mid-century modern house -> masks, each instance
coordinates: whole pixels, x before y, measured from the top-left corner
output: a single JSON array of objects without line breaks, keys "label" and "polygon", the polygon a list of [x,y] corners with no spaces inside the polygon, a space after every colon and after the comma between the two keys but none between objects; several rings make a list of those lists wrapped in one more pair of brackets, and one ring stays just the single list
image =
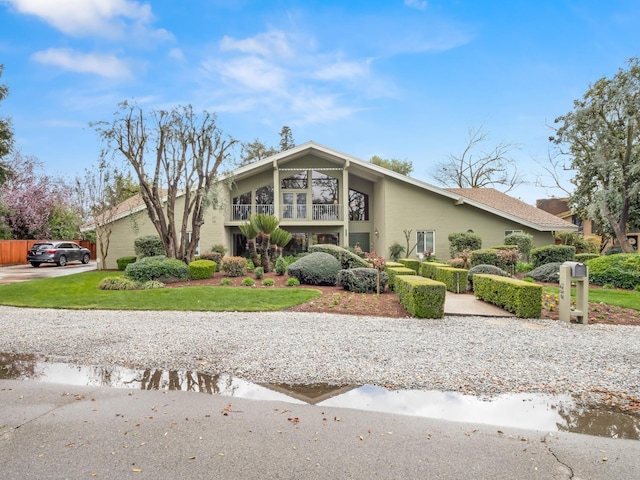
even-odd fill
[{"label": "mid-century modern house", "polygon": [[[449,259],[448,234],[471,230],[482,237],[483,248],[503,244],[505,236],[513,232],[526,232],[533,236],[534,246],[552,244],[554,231],[578,230],[576,226],[544,211],[492,189],[448,189],[440,188],[312,142],[308,142],[260,161],[239,168],[224,177],[219,185],[221,206],[208,212],[200,234],[199,251],[207,250],[215,244],[224,244],[231,255],[243,255],[247,244],[239,228],[253,213],[268,213],[280,218],[280,227],[292,233],[293,239],[285,250],[285,254],[305,251],[309,245],[327,243],[354,247],[388,256],[389,247],[396,242],[406,247],[405,231],[410,231],[411,247],[416,246],[411,256],[431,251],[439,259]],[[133,254],[135,237],[157,233],[146,215],[145,206],[132,200],[122,206],[114,221],[110,239],[109,258],[112,264],[119,257]]]}]

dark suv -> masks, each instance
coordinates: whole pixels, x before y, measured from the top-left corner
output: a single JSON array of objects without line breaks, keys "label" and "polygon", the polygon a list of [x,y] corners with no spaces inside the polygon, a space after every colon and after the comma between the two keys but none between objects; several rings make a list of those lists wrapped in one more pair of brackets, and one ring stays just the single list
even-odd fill
[{"label": "dark suv", "polygon": [[27,256],[27,260],[34,267],[38,267],[43,263],[54,263],[60,266],[64,266],[71,261],[79,261],[86,265],[90,260],[90,251],[73,242],[61,241],[45,242],[35,243],[28,252]]}]

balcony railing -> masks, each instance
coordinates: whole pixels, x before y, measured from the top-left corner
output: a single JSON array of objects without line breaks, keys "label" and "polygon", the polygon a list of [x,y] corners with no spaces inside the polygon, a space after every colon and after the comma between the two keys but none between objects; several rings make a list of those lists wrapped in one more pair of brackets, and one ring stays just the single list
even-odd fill
[{"label": "balcony railing", "polygon": [[[337,221],[342,220],[342,205],[338,204],[303,204],[301,205],[281,205],[279,218],[282,220],[311,221]],[[274,215],[274,205],[264,204],[255,205],[243,204],[233,204],[231,211],[231,219],[234,221],[243,221],[248,220],[253,213],[264,213]]]}]

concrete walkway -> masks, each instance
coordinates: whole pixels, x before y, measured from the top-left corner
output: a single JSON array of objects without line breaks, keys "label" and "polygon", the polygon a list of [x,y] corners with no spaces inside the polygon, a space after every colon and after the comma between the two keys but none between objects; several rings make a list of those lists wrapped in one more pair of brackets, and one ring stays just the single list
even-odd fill
[{"label": "concrete walkway", "polygon": [[445,309],[445,315],[454,316],[471,316],[506,317],[514,317],[514,314],[496,306],[478,299],[471,293],[457,294],[446,291],[444,311]]}]

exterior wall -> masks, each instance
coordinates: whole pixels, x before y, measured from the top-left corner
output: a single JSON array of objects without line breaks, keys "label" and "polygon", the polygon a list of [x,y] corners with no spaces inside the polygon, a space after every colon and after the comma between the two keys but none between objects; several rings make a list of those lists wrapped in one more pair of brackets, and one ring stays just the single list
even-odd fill
[{"label": "exterior wall", "polygon": [[[456,205],[455,201],[396,180],[387,178],[384,183],[387,192],[384,213],[385,233],[381,238],[384,242],[384,249],[378,252],[387,256],[390,244],[397,242],[406,248],[406,241],[403,230],[408,229],[412,230],[411,239],[411,248],[416,243],[416,230],[435,230],[435,256],[442,261],[450,258],[448,236],[452,233],[457,233],[472,230],[481,237],[483,248],[504,244],[504,233],[508,230],[521,230],[532,235],[534,247],[553,244],[552,232],[539,232],[468,205]],[[416,258],[415,249],[410,256]]]}]

